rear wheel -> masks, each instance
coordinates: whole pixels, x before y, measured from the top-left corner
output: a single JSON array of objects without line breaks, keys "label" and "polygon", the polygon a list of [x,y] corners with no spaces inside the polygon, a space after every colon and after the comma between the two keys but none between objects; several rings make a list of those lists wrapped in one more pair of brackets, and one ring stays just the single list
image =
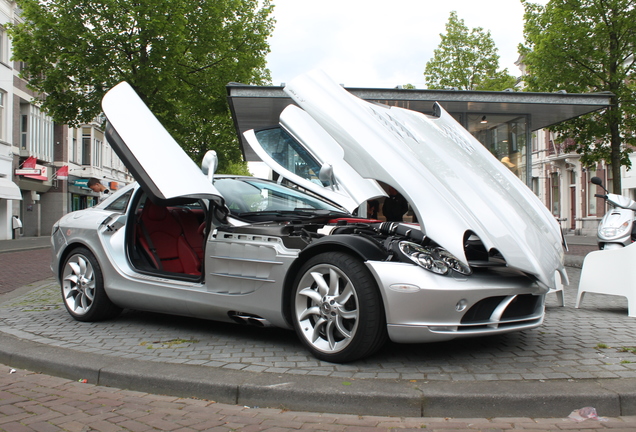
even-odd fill
[{"label": "rear wheel", "polygon": [[301,340],[316,358],[331,362],[348,362],[370,355],[381,347],[387,339],[386,322],[381,297],[374,279],[369,271],[360,260],[348,254],[340,252],[328,252],[313,257],[302,267],[296,280],[292,300],[294,327]]},{"label": "rear wheel", "polygon": [[66,259],[63,270],[61,290],[66,309],[73,318],[79,321],[97,321],[115,317],[121,312],[121,308],[113,304],[106,294],[104,288],[102,271],[94,255],[87,248],[78,248]]}]

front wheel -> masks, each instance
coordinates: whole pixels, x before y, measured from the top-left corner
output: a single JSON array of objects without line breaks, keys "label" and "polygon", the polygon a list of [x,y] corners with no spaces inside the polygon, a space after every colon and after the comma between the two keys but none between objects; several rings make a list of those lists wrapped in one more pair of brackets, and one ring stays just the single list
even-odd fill
[{"label": "front wheel", "polygon": [[71,253],[65,262],[62,274],[62,283],[61,290],[66,309],[73,318],[79,321],[97,321],[115,317],[121,312],[121,308],[113,304],[108,297],[104,289],[103,276],[98,262],[94,255],[86,248],[78,248]]},{"label": "front wheel", "polygon": [[302,266],[295,282],[292,302],[294,327],[304,345],[319,359],[331,362],[347,362],[371,355],[383,345],[387,338],[386,322],[381,297],[376,283],[369,271],[360,260],[348,254],[340,252],[327,252],[315,256]]}]

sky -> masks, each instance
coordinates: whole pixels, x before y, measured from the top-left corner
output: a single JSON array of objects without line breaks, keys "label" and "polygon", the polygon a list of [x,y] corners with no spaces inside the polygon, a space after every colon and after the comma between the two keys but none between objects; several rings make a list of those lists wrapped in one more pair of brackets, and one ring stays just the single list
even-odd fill
[{"label": "sky", "polygon": [[[521,73],[514,63],[518,58],[517,45],[523,42],[523,7],[520,0],[271,0],[275,7],[273,15],[277,22],[270,43],[271,51],[267,58],[273,85],[280,85],[303,73],[316,68],[323,70],[337,82],[347,87],[390,88],[410,83],[419,89],[426,88],[423,72],[438,45],[451,11],[456,11],[469,29],[480,27],[490,31],[500,56],[500,66],[516,77]],[[533,0],[534,3],[546,4],[548,0]]]}]

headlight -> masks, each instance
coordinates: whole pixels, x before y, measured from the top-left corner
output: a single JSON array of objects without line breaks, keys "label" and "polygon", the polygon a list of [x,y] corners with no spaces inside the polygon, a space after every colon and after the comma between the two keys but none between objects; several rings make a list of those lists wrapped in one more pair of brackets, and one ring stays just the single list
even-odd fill
[{"label": "headlight", "polygon": [[405,241],[399,241],[399,248],[402,254],[421,267],[436,274],[445,275],[452,270],[464,275],[468,275],[472,273],[470,267],[464,264],[446,250],[440,247],[434,247],[422,246],[416,243]]},{"label": "headlight", "polygon": [[628,221],[627,221],[617,227],[600,227],[599,231],[601,236],[608,238],[617,236],[622,235],[626,232],[630,225]]}]

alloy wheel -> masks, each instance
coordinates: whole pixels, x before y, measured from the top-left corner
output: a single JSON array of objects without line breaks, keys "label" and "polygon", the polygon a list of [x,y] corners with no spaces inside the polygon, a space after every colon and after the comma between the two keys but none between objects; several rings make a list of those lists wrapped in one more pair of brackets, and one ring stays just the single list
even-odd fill
[{"label": "alloy wheel", "polygon": [[357,292],[355,287],[347,275],[337,267],[331,264],[319,264],[308,270],[300,280],[295,301],[295,314],[298,326],[307,342],[317,350],[327,353],[334,353],[345,349],[351,342],[356,333],[360,321]]},{"label": "alloy wheel", "polygon": [[81,254],[75,254],[67,260],[64,270],[62,284],[63,297],[68,309],[78,315],[84,315],[89,312],[93,304],[95,296],[96,284],[95,272],[91,263],[87,257]]}]

